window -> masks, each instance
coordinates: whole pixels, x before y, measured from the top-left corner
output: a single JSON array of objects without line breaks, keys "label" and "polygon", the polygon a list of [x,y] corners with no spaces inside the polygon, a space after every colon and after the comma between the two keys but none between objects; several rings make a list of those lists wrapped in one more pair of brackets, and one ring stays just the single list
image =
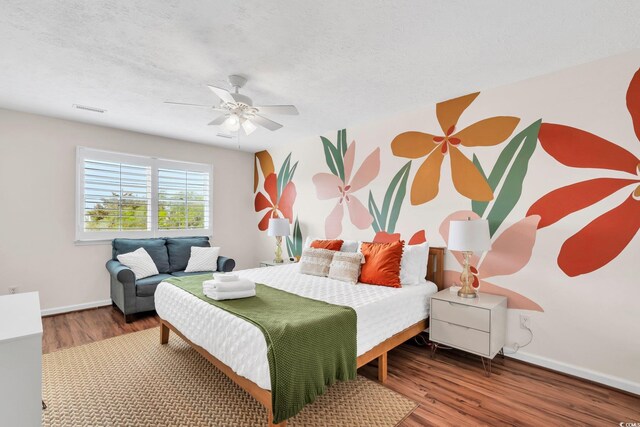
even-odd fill
[{"label": "window", "polygon": [[80,241],[103,240],[118,237],[145,237],[211,234],[210,215],[211,211],[212,165],[182,162],[103,151],[80,147],[77,151],[77,222],[76,239]]}]

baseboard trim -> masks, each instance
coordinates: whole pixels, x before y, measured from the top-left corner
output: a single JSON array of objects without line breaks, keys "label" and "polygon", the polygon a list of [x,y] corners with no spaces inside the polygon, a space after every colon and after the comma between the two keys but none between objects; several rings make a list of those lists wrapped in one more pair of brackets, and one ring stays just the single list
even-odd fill
[{"label": "baseboard trim", "polygon": [[48,316],[52,315],[65,313],[99,307],[111,305],[112,301],[110,299],[106,300],[96,301],[92,302],[79,304],[60,307],[50,308],[41,310],[41,316]]},{"label": "baseboard trim", "polygon": [[552,359],[520,351],[510,354],[514,350],[505,347],[505,356],[562,373],[581,378],[605,385],[637,395],[640,395],[640,383],[636,383],[623,378],[612,376],[588,369],[569,364]]}]

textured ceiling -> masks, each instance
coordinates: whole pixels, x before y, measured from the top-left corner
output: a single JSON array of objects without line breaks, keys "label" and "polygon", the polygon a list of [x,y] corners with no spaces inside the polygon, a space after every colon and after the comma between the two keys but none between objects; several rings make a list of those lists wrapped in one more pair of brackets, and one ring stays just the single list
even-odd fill
[{"label": "textured ceiling", "polygon": [[[169,1],[3,0],[0,4],[0,107],[8,108],[227,147],[238,148],[238,141],[217,137],[218,128],[205,126],[215,116],[212,110],[164,105],[165,100],[210,104],[216,99],[205,84],[226,85],[226,76],[235,72],[250,78],[243,92],[259,104],[293,103],[299,108],[300,116],[271,116],[286,126],[274,133],[263,129],[239,140],[241,150],[253,151],[331,131],[470,92],[520,80],[640,47],[640,1],[559,1],[381,1],[369,0],[333,1]],[[72,109],[71,104],[84,104],[109,110],[100,114]]]}]

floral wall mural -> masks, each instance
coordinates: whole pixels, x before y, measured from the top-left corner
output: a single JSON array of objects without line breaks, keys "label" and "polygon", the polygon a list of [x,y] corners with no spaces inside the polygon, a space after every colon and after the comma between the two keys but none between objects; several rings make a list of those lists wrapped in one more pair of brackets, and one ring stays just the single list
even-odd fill
[{"label": "floral wall mural", "polygon": [[335,205],[325,220],[325,234],[327,238],[332,239],[340,236],[342,232],[342,224],[345,207],[348,212],[350,222],[360,229],[367,229],[374,219],[355,193],[367,186],[378,175],[380,167],[380,148],[373,150],[362,163],[358,170],[352,175],[356,150],[356,142],[352,141],[347,147],[346,140],[346,129],[338,132],[337,146],[333,145],[328,139],[322,137],[326,161],[331,173],[317,173],[312,179],[315,186],[317,195],[319,200],[337,199]]},{"label": "floral wall mural", "polygon": [[[635,333],[631,317],[638,307],[624,295],[637,289],[637,279],[633,269],[640,247],[640,51],[507,86],[470,94],[362,125],[325,134],[256,154],[255,187],[259,229],[264,230],[270,216],[285,216],[293,225],[287,248],[291,257],[302,253],[303,235],[385,242],[403,240],[408,244],[427,242],[433,246],[446,246],[450,220],[481,217],[489,221],[493,249],[472,260],[474,284],[481,292],[507,296],[509,309],[508,343],[524,342],[529,338],[519,327],[519,312],[532,316],[535,337],[528,347],[518,352],[530,360],[554,367],[571,366],[574,374],[584,371],[587,377],[640,392],[640,366],[632,373],[608,362],[612,351],[628,362],[640,359],[640,349],[629,345],[628,337]],[[449,252],[445,261],[447,287],[459,282],[461,254]],[[265,256],[271,253],[272,243],[263,231]],[[605,340],[607,349],[593,348],[593,339]]]},{"label": "floral wall mural", "polygon": [[414,131],[404,132],[396,137],[391,144],[393,155],[413,159],[426,157],[419,168],[411,186],[411,204],[416,205],[428,202],[438,195],[442,163],[447,155],[450,159],[452,179],[456,190],[462,195],[476,201],[488,201],[493,199],[493,192],[475,165],[462,153],[458,147],[494,146],[502,142],[513,132],[519,121],[517,117],[493,117],[481,120],[457,132],[456,128],[460,116],[478,96],[479,92],[436,104],[437,119],[444,135],[437,136],[432,134]]},{"label": "floral wall mural", "polygon": [[[474,278],[473,287],[483,292],[506,296],[508,300],[508,308],[528,310],[544,311],[539,305],[521,294],[491,283],[485,280],[491,277],[515,274],[525,266],[531,257],[535,240],[537,227],[540,217],[534,214],[525,218],[512,225],[498,236],[493,236],[491,250],[484,254],[482,261],[476,253],[471,258],[471,268]],[[439,227],[440,234],[446,243],[448,242],[449,222],[453,220],[476,219],[480,217],[473,211],[458,211],[448,216]],[[446,269],[445,274],[445,281],[449,286],[460,282],[460,271],[450,270]],[[463,256],[461,252],[451,251],[462,270]]]},{"label": "floral wall mural", "polygon": [[[627,247],[640,228],[640,158],[618,145],[586,131],[560,124],[543,123],[539,137],[542,147],[551,156],[564,165],[574,168],[591,168],[624,172],[629,178],[600,178],[590,179],[553,190],[531,206],[528,213],[540,215],[542,219],[538,227],[543,228],[551,225],[571,214],[603,200],[615,192],[626,191],[628,196],[622,204],[614,207],[592,221],[563,243],[557,259],[558,265],[569,277],[589,273],[602,267],[612,261]],[[640,142],[640,70],[634,74],[626,94],[626,103],[637,140]]]},{"label": "floral wall mural", "polygon": [[[255,211],[258,212],[266,211],[262,217],[257,227],[261,231],[267,230],[268,224],[270,218],[286,218],[293,223],[293,207],[296,197],[296,189],[295,185],[292,181],[297,165],[297,161],[291,168],[290,161],[291,155],[287,156],[278,174],[272,171],[273,163],[268,152],[262,152],[261,157],[266,160],[260,162],[264,176],[264,192],[258,192],[255,197],[254,201]],[[254,176],[257,176],[257,168]]]}]

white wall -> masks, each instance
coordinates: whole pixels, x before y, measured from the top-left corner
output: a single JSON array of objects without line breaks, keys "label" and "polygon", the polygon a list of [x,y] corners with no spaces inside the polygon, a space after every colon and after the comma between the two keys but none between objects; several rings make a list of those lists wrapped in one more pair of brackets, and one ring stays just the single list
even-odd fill
[{"label": "white wall", "polygon": [[254,231],[245,225],[253,222],[252,178],[253,156],[247,153],[171,139],[0,109],[0,249],[0,271],[3,278],[0,284],[0,294],[7,294],[9,286],[18,286],[20,292],[39,291],[43,310],[109,300],[109,278],[104,265],[111,255],[111,245],[75,245],[75,168],[76,146],[83,146],[177,160],[212,163],[214,171],[213,219],[213,243],[222,247],[222,254],[236,259],[238,269],[257,265],[253,242],[256,237]]}]

